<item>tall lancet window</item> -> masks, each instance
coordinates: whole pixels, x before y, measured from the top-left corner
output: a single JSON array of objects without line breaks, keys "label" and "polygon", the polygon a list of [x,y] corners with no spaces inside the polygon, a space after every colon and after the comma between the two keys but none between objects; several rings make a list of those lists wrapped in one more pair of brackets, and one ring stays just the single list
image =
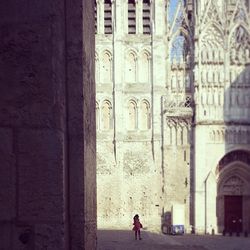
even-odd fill
[{"label": "tall lancet window", "polygon": [[127,82],[134,83],[136,82],[136,57],[134,53],[133,52],[129,52],[128,56],[127,57],[126,63],[127,67],[126,74],[125,79],[126,77]]},{"label": "tall lancet window", "polygon": [[129,101],[128,110],[128,130],[135,130],[137,127],[137,108],[136,103],[132,100]]},{"label": "tall lancet window", "polygon": [[103,83],[110,83],[112,80],[112,59],[111,54],[107,51],[105,51],[102,57],[101,73],[100,75],[102,84]]},{"label": "tall lancet window", "polygon": [[106,100],[105,100],[102,105],[101,114],[101,120],[102,130],[110,130],[112,127],[112,107],[110,102]]},{"label": "tall lancet window", "polygon": [[128,34],[136,34],[136,4],[135,0],[128,0]]},{"label": "tall lancet window", "polygon": [[142,130],[147,130],[151,128],[151,120],[150,107],[149,103],[145,100],[141,103],[141,116],[140,123],[141,121],[141,126],[140,126]]},{"label": "tall lancet window", "polygon": [[145,83],[147,82],[148,84],[149,80],[150,74],[149,75],[150,69],[150,58],[149,53],[145,52],[143,52],[141,60],[140,71],[141,81]]},{"label": "tall lancet window", "polygon": [[143,34],[150,34],[151,29],[150,26],[150,0],[143,0]]},{"label": "tall lancet window", "polygon": [[104,33],[107,34],[112,34],[112,4],[111,0],[105,0],[104,3]]}]

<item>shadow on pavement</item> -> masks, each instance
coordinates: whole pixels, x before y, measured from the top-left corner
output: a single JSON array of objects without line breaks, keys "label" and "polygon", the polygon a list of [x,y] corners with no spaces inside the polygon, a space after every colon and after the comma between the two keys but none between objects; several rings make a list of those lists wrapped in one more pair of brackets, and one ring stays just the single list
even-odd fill
[{"label": "shadow on pavement", "polygon": [[181,244],[183,243],[178,242],[178,238],[183,236],[172,236],[160,234],[155,233],[143,230],[141,232],[142,240],[134,240],[134,232],[131,230],[117,230],[99,229],[97,233],[97,238],[98,250],[169,250],[208,250],[201,245],[194,245],[190,246]]}]

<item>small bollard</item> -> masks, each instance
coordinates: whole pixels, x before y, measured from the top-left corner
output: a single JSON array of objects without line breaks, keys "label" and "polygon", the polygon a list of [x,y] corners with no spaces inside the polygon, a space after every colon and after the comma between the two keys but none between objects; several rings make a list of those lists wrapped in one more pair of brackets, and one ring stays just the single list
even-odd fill
[{"label": "small bollard", "polygon": [[245,231],[244,233],[244,237],[248,237],[248,231]]},{"label": "small bollard", "polygon": [[222,233],[224,237],[226,234],[225,228]]},{"label": "small bollard", "polygon": [[236,232],[236,236],[239,237],[240,235],[240,233],[238,232]]},{"label": "small bollard", "polygon": [[215,235],[215,232],[214,227],[211,232],[212,235]]}]

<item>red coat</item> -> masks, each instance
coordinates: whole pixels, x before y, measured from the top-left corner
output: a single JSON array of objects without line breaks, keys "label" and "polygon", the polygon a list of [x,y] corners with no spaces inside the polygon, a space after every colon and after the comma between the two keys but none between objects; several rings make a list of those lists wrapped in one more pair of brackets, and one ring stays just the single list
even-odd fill
[{"label": "red coat", "polygon": [[134,224],[133,230],[136,231],[140,230],[142,228],[142,224],[140,223],[139,219],[134,219],[134,221],[133,226]]}]

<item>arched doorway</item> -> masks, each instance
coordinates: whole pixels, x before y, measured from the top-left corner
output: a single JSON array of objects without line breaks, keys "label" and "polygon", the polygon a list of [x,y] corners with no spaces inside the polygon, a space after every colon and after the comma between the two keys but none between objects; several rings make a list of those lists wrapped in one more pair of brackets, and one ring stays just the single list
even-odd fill
[{"label": "arched doorway", "polygon": [[217,198],[217,208],[218,230],[219,232],[223,232],[224,229],[227,232],[237,232],[250,231],[250,153],[246,151],[241,150],[237,150],[227,153],[220,161],[218,167]]}]

